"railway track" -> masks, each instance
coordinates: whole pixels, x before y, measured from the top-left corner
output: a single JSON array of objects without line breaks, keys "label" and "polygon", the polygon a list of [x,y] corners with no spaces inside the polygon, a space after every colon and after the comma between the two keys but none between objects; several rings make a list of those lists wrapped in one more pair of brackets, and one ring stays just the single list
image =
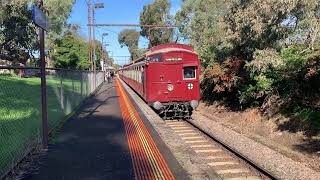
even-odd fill
[{"label": "railway track", "polygon": [[204,131],[192,124],[191,120],[183,121],[185,120],[166,120],[166,125],[172,129],[184,143],[185,143],[199,156],[218,174],[221,179],[237,180],[244,179],[254,180],[263,179],[276,179],[270,174],[262,169],[257,165],[251,162],[241,155],[230,148],[225,144],[219,141]]}]

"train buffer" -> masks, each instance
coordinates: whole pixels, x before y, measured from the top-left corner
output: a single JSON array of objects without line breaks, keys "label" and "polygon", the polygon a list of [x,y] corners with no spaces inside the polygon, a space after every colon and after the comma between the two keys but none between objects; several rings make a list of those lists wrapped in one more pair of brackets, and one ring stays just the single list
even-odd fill
[{"label": "train buffer", "polygon": [[96,94],[87,100],[85,104],[69,119],[52,139],[47,152],[33,160],[23,179],[36,179],[43,180],[47,179],[58,180],[67,179],[71,180],[76,179],[188,179],[187,173],[183,169],[162,140],[145,118],[146,117],[140,115],[134,104],[118,80],[114,83],[110,84],[104,84]]}]

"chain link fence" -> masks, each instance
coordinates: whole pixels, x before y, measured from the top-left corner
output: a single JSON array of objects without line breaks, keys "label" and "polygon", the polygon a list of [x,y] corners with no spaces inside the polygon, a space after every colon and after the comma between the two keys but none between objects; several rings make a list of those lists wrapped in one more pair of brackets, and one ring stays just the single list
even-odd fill
[{"label": "chain link fence", "polygon": [[[41,100],[40,71],[36,68],[7,68],[1,67],[0,74],[0,163],[0,179],[7,173],[38,144],[41,143],[41,128],[42,124],[41,113]],[[58,69],[46,69],[47,88],[48,126],[50,131],[52,130],[68,116],[78,106],[104,82],[104,72],[96,72],[96,84],[94,84],[94,73],[87,71],[77,71]]]}]

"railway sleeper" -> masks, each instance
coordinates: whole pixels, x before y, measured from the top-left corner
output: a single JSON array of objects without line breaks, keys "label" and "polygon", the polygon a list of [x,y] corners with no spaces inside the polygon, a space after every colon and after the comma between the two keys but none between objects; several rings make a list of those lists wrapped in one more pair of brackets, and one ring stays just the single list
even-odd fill
[{"label": "railway sleeper", "polygon": [[189,102],[170,102],[166,103],[163,103],[163,107],[159,110],[157,110],[157,111],[160,116],[161,117],[166,120],[173,119],[178,119],[176,118],[183,119],[190,119],[192,114],[192,107],[191,107]]}]

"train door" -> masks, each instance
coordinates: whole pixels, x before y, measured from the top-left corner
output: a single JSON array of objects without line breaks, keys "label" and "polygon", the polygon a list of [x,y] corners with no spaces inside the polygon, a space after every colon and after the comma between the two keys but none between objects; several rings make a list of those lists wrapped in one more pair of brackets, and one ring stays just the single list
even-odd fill
[{"label": "train door", "polygon": [[181,69],[181,64],[164,64],[163,66],[164,78],[163,85],[164,91],[167,95],[168,99],[171,101],[178,101],[183,98],[184,94],[181,91],[182,83],[181,72],[180,74],[179,69]]},{"label": "train door", "polygon": [[181,75],[182,59],[182,54],[179,52],[173,52],[169,54],[165,54],[164,61],[162,65],[163,78],[163,82],[162,86],[163,90],[167,96],[168,100],[171,101],[179,101],[183,100],[184,96],[184,94],[182,91],[182,87],[183,83]]}]

